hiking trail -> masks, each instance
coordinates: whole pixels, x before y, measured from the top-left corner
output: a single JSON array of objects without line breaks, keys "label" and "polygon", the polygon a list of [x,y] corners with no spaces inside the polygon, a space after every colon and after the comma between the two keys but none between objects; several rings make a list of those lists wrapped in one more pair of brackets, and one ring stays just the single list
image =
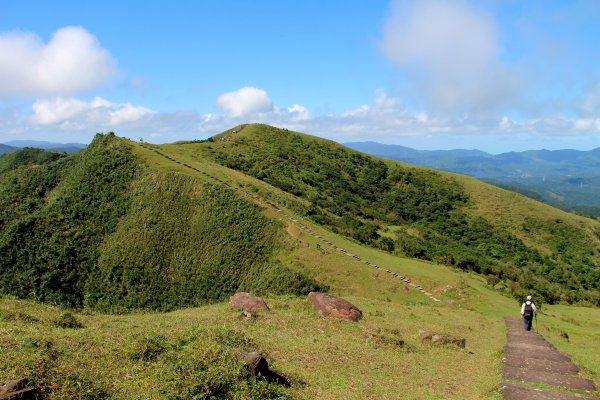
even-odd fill
[{"label": "hiking trail", "polygon": [[593,381],[578,376],[579,368],[572,362],[568,356],[560,352],[541,335],[533,331],[529,332],[524,330],[521,318],[505,317],[507,340],[504,356],[504,369],[503,400],[600,400],[593,392],[597,390]]},{"label": "hiking trail", "polygon": [[[338,254],[350,257],[366,266],[374,268],[386,273],[391,277],[400,280],[406,285],[411,287],[417,290],[435,302],[441,302],[434,295],[426,291],[424,288],[407,277],[383,267],[375,264],[356,255],[352,254],[328,240],[297,219],[290,215],[281,207],[275,203],[243,189],[239,188],[245,195],[253,199],[253,201],[263,206],[269,206],[275,209],[284,219],[300,228],[301,230],[335,250]],[[232,188],[230,184],[219,178],[186,163],[183,163],[146,143],[139,143],[145,149],[153,152],[175,163],[185,167],[203,175],[216,183]]]}]

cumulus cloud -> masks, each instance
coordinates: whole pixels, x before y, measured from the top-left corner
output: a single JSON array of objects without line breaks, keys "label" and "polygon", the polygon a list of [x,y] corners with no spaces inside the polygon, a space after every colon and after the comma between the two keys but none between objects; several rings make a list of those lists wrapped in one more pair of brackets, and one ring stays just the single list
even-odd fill
[{"label": "cumulus cloud", "polygon": [[34,124],[48,126],[58,126],[67,130],[89,129],[96,130],[109,129],[126,126],[154,114],[152,110],[139,106],[135,106],[129,103],[114,103],[99,97],[97,97],[90,101],[86,101],[74,98],[57,98],[49,100],[38,100],[33,103],[31,120]]},{"label": "cumulus cloud", "polygon": [[116,72],[116,62],[109,52],[101,47],[96,37],[81,27],[70,26],[57,30],[46,44],[39,37],[31,33],[16,31],[17,32],[0,33],[0,61],[0,97],[44,97],[73,95],[98,86],[106,82]]},{"label": "cumulus cloud", "polygon": [[502,116],[462,113],[454,115],[443,115],[421,111],[412,111],[404,108],[401,100],[380,89],[375,91],[372,102],[337,114],[314,115],[304,106],[297,104],[286,106],[270,106],[243,119],[235,115],[216,113],[176,112],[157,112],[139,105],[115,102],[99,97],[88,100],[62,97],[35,101],[30,115],[24,115],[16,110],[0,109],[0,142],[4,140],[1,135],[8,135],[12,138],[35,135],[43,140],[48,131],[56,134],[63,133],[74,140],[84,141],[84,137],[90,139],[95,132],[112,131],[125,136],[153,137],[160,141],[167,142],[176,140],[205,138],[245,122],[259,122],[317,135],[342,142],[358,140],[374,140],[387,143],[397,143],[405,139],[437,141],[444,140],[452,145],[452,137],[461,137],[465,142],[495,135],[505,138],[513,138],[523,134],[532,137],[559,138],[569,136],[591,137],[600,133],[600,117],[579,118],[563,116],[523,119],[515,119],[506,115]]},{"label": "cumulus cloud", "polygon": [[453,2],[437,0],[422,0],[420,1],[399,1],[395,3],[383,28],[381,48],[385,56],[396,66],[408,73],[409,80],[414,86],[414,94],[423,94],[429,106],[441,110],[472,109],[482,111],[494,108],[505,103],[514,96],[517,86],[514,75],[499,60],[498,30],[493,19],[463,2]]},{"label": "cumulus cloud", "polygon": [[217,108],[226,111],[229,117],[236,118],[244,117],[252,114],[269,111],[273,108],[271,100],[266,91],[255,87],[244,87],[235,91],[225,93],[218,96],[216,103]]}]

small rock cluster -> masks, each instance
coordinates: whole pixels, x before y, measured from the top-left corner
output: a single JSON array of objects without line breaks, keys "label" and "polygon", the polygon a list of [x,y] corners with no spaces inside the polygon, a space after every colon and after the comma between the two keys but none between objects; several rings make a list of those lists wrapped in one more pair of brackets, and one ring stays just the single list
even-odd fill
[{"label": "small rock cluster", "polygon": [[[324,293],[318,292],[311,292],[307,297],[312,301],[314,309],[318,311],[321,315],[336,318],[358,321],[363,317],[362,312],[355,306],[349,302],[341,298]],[[289,384],[286,378],[269,369],[269,365],[266,359],[260,352],[254,351],[244,351],[239,358],[245,362],[251,375],[263,377],[264,379],[288,386]],[[239,292],[230,297],[229,302],[231,306],[242,310],[241,318],[253,319],[258,317],[258,312],[271,311],[263,299],[246,292]]]},{"label": "small rock cluster", "polygon": [[465,348],[466,344],[466,339],[438,333],[433,332],[424,330],[419,330],[418,332],[419,336],[423,342],[430,342],[440,344],[445,344],[454,345],[460,348]]},{"label": "small rock cluster", "polygon": [[[313,308],[323,316],[357,322],[363,318],[363,312],[345,299],[321,292],[310,292],[307,297],[312,302]],[[251,375],[262,377],[267,380],[287,385],[287,379],[270,370],[268,362],[261,352],[252,350],[243,352],[240,357],[246,364]],[[230,297],[229,304],[234,307],[242,310],[241,318],[253,319],[258,317],[258,312],[271,311],[263,299],[246,292],[239,292]],[[428,331],[420,330],[419,335],[423,342],[454,345],[460,348],[465,348],[466,339]],[[367,329],[377,332],[367,334],[367,341],[372,341],[378,344],[394,345],[400,347],[404,347],[404,341],[399,339],[392,340],[378,334],[382,329],[373,325],[368,325]]]},{"label": "small rock cluster", "polygon": [[[354,321],[360,321],[363,317],[362,311],[345,299],[321,292],[311,292],[308,296],[312,303],[314,309],[318,311],[323,316]],[[231,306],[242,310],[242,317],[251,318],[256,318],[258,312],[265,311],[271,311],[263,299],[246,292],[239,292],[230,297],[229,302]]]}]

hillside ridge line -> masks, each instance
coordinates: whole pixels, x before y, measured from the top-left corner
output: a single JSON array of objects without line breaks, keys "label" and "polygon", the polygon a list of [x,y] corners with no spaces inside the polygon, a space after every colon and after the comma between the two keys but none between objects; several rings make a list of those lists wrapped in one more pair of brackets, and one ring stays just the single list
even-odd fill
[{"label": "hillside ridge line", "polygon": [[[294,224],[308,234],[324,243],[343,255],[350,257],[363,264],[382,271],[395,278],[401,281],[406,285],[416,289],[435,302],[441,302],[434,295],[426,291],[424,288],[407,277],[399,274],[388,269],[373,263],[358,256],[350,253],[326,239],[306,225],[286,213],[282,207],[268,199],[265,199],[253,193],[248,192],[241,188],[239,190],[251,198],[257,203],[264,206],[270,206],[283,215],[286,220]],[[140,143],[141,147],[153,152],[165,158],[170,161],[185,167],[201,174],[217,183],[225,186],[231,188],[231,185],[221,179],[196,168],[186,163],[181,162],[175,158],[163,152],[151,147],[145,143]]]}]

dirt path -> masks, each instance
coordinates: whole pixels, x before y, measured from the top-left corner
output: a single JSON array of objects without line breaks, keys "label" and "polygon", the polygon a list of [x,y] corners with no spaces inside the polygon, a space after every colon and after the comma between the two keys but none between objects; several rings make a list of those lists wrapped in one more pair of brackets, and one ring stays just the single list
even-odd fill
[{"label": "dirt path", "polygon": [[[515,318],[506,318],[507,345],[505,346],[503,399],[509,400],[600,400],[600,398],[589,392],[597,391],[593,381],[578,376],[579,368],[571,362],[570,358],[556,349],[538,333],[524,331],[521,319]],[[542,388],[541,387],[553,387],[556,389]]]}]

